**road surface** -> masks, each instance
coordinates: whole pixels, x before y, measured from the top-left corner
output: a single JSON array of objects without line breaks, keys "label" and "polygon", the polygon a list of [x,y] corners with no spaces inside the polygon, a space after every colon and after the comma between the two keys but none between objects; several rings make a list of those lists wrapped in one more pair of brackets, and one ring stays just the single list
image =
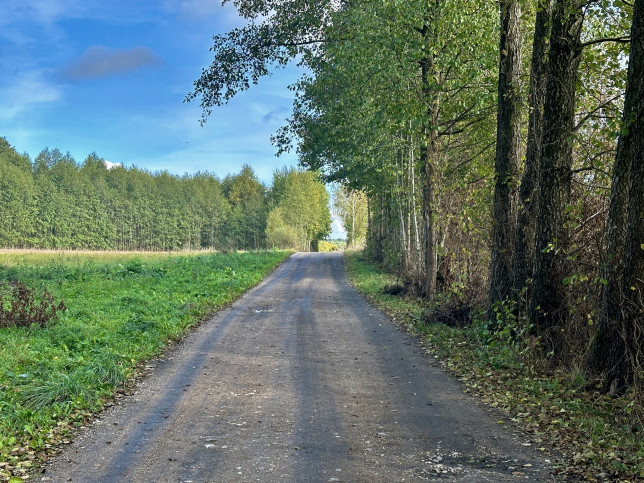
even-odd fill
[{"label": "road surface", "polygon": [[60,456],[45,467],[41,480],[59,482],[314,482],[318,481],[377,482],[428,481],[553,481],[546,457],[527,444],[525,439],[497,423],[499,417],[462,392],[460,384],[441,370],[412,337],[397,329],[389,319],[366,303],[347,281],[341,254],[299,253],[287,260],[263,283],[198,328],[162,358],[151,363],[154,372],[140,383],[135,394],[106,412],[94,425],[82,431]]}]

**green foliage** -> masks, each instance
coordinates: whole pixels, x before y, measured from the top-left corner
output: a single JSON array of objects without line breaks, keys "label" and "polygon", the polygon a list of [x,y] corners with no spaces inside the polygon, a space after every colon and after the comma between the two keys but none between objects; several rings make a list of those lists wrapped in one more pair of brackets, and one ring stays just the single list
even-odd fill
[{"label": "green foliage", "polygon": [[[0,254],[0,278],[23,280],[26,285],[41,287],[51,293],[55,300],[64,299],[68,310],[58,313],[58,322],[41,328],[9,327],[0,330],[0,463],[6,463],[17,471],[31,459],[28,451],[42,450],[68,437],[68,429],[109,403],[115,392],[125,390],[136,375],[137,364],[160,353],[167,342],[180,337],[191,327],[257,283],[289,254],[285,252],[186,255],[138,254],[95,254],[11,252]],[[0,465],[0,480],[6,475],[6,465]]]},{"label": "green foliage", "polygon": [[[339,182],[350,192],[363,192],[368,200],[369,228],[363,233],[371,256],[396,272],[406,285],[434,297],[434,272],[439,282],[437,308],[452,304],[447,314],[471,306],[461,295],[474,293],[489,284],[490,250],[490,226],[507,226],[503,220],[492,220],[493,155],[496,129],[494,111],[498,103],[499,44],[498,3],[479,1],[390,1],[338,2],[303,0],[240,0],[234,3],[250,25],[216,37],[212,65],[202,73],[188,99],[201,98],[204,116],[278,67],[295,58],[310,70],[292,87],[297,95],[289,123],[272,138],[280,153],[296,148],[302,166],[322,172],[326,180]],[[561,139],[574,145],[572,159],[567,153],[563,177],[544,178],[541,187],[555,186],[554,179],[563,180],[557,190],[570,206],[543,206],[544,220],[554,220],[565,208],[566,216],[550,238],[558,238],[560,246],[540,244],[536,261],[553,256],[566,256],[550,270],[518,275],[517,285],[529,279],[534,284],[525,296],[535,298],[543,277],[557,289],[563,280],[566,289],[552,291],[553,309],[545,312],[563,318],[569,351],[558,359],[563,365],[580,358],[588,341],[587,323],[598,310],[598,292],[592,292],[584,281],[597,279],[602,263],[610,178],[623,109],[629,34],[633,16],[633,2],[605,0],[594,2],[555,2],[557,14],[535,31],[535,14],[550,12],[545,2],[520,2],[522,11],[520,38],[554,46],[561,36],[551,37],[544,25],[557,27],[572,19],[566,5],[577,11],[582,45],[562,45],[562,53],[579,48],[582,56],[576,84],[565,97],[575,111]],[[277,182],[268,230],[270,243],[292,246],[300,244],[294,223],[285,220],[290,211],[276,209],[285,191]],[[345,220],[350,244],[363,242],[357,219]],[[528,85],[542,77],[540,69],[522,77],[518,89],[527,95]],[[527,72],[530,55],[530,42],[525,40],[523,57]],[[565,83],[562,75],[548,98],[552,100]],[[527,134],[527,109],[523,108],[522,130]],[[555,105],[548,119],[563,119]],[[514,247],[499,247],[504,260]],[[547,141],[543,147],[557,149],[562,143]],[[539,135],[533,138],[536,151],[541,151]],[[544,333],[544,342],[557,337]],[[534,233],[526,229],[525,236],[534,239]],[[527,260],[526,266],[544,266]],[[553,269],[566,265],[563,274]],[[535,193],[529,196],[534,207]],[[544,300],[537,304],[545,310]]]},{"label": "green foliage", "polygon": [[287,212],[283,207],[277,206],[270,211],[267,223],[266,235],[268,245],[274,247],[285,249],[301,250],[301,232],[295,227],[286,222]]},{"label": "green foliage", "polygon": [[203,113],[202,123],[206,121],[213,108],[225,104],[237,94],[248,89],[251,84],[256,84],[260,78],[269,74],[271,67],[284,65],[300,54],[305,62],[307,57],[318,49],[318,42],[323,39],[322,25],[330,10],[334,8],[333,2],[326,0],[269,0],[263,1],[249,0],[233,1],[242,17],[250,21],[249,25],[213,37],[213,60],[211,64],[194,83],[194,90],[185,97],[188,102],[199,98]]},{"label": "green foliage", "polygon": [[341,185],[334,193],[333,204],[335,212],[340,218],[347,233],[347,244],[352,247],[362,247],[366,242],[368,218],[368,200],[366,195],[362,192],[350,190]]},{"label": "green foliage", "polygon": [[230,247],[236,249],[258,249],[265,246],[265,232],[267,217],[267,198],[266,189],[258,179],[250,166],[244,165],[241,172],[237,175],[227,176],[222,182],[222,189],[231,206],[231,212],[226,227],[229,239]]},{"label": "green foliage", "polygon": [[[486,235],[489,224],[490,186],[486,179],[493,176],[489,161],[494,139],[495,78],[498,46],[488,34],[498,28],[496,7],[486,2],[413,2],[346,3],[328,15],[333,19],[325,26],[324,35],[334,41],[321,44],[306,60],[312,72],[295,85],[297,96],[290,122],[273,137],[280,153],[296,147],[302,165],[323,172],[326,180],[339,182],[342,187],[338,200],[351,245],[367,244],[375,259],[384,260],[418,291],[423,291],[424,261],[433,257],[426,250],[438,251],[448,285],[451,281],[485,283],[484,271],[489,267],[487,245],[481,234]],[[437,133],[433,143],[432,174],[427,175],[428,130]],[[435,232],[437,243],[425,243],[429,223]],[[423,217],[423,210],[432,203],[432,221]],[[431,64],[431,72],[422,72],[421,63]],[[431,184],[434,194],[422,199]],[[372,232],[367,233],[367,218]]]},{"label": "green foliage", "polygon": [[290,248],[306,251],[314,249],[319,241],[330,233],[331,227],[331,219],[328,205],[329,197],[324,186],[314,172],[306,172],[292,169],[285,172],[276,172],[274,176],[278,189],[275,199],[277,204],[270,212],[267,223],[266,234],[269,246],[280,248]]},{"label": "green foliage", "polygon": [[32,166],[28,157],[20,157],[4,139],[0,149],[0,246],[16,248],[38,248],[136,250],[218,249],[227,248],[229,244],[223,235],[225,222],[229,217],[230,207],[222,192],[221,183],[214,175],[200,173],[190,176],[178,177],[163,173],[153,174],[133,168],[114,167],[108,171],[103,160],[94,153],[89,155],[82,165],[78,165],[70,156],[55,149],[45,149],[37,156]]},{"label": "green foliage", "polygon": [[[492,2],[453,0],[438,2],[412,1],[320,2],[308,0],[241,0],[234,3],[250,25],[216,37],[212,65],[204,71],[188,99],[201,98],[204,116],[269,73],[272,68],[296,59],[310,70],[292,87],[297,96],[289,123],[272,138],[280,153],[296,148],[303,166],[323,173],[326,180],[339,182],[350,192],[362,192],[367,197],[370,229],[362,232],[355,220],[344,219],[351,245],[366,240],[370,255],[397,272],[407,286],[433,291],[433,260],[437,260],[439,306],[453,305],[448,314],[470,305],[459,296],[489,285],[491,208],[493,179],[492,160],[496,132],[494,113],[497,104],[498,44],[498,5]],[[557,234],[570,266],[552,284],[566,283],[566,289],[553,298],[571,298],[571,307],[550,312],[571,315],[571,327],[566,327],[573,357],[560,359],[565,364],[584,352],[588,336],[582,331],[598,307],[598,294],[590,292],[581,281],[597,279],[602,264],[609,182],[620,125],[633,4],[622,0],[604,0],[584,5],[582,39],[584,46],[576,90],[570,94],[576,98],[575,125],[564,138],[573,142],[572,177],[570,212]],[[285,219],[290,210],[274,210],[269,218],[269,243],[291,246],[300,244],[295,226]],[[536,11],[548,12],[544,2],[522,2],[521,38],[533,39]],[[523,42],[526,72],[530,57],[530,41]],[[273,209],[285,191],[276,184]],[[523,75],[519,89],[527,95],[528,75]],[[569,15],[565,12],[546,24],[558,24]],[[523,109],[523,130],[526,135],[528,109]],[[552,206],[553,216],[564,208]],[[513,247],[501,247],[502,253],[509,253]],[[545,247],[554,256],[556,246]],[[569,185],[560,191],[568,197]]]},{"label": "green foliage", "polygon": [[[270,241],[270,245],[306,249],[327,233],[327,201],[323,186],[314,176],[286,169],[275,173],[274,186],[270,191],[260,182],[250,166],[245,165],[240,173],[228,175],[221,181],[211,173],[200,173],[178,177],[165,172],[151,173],[134,168],[114,167],[108,170],[103,159],[92,152],[80,166],[70,156],[56,149],[44,149],[31,164],[29,158],[17,154],[4,138],[0,138],[0,247],[23,248],[166,251],[181,250],[258,250],[266,247],[266,227],[270,209],[279,205],[283,207],[280,221],[286,228],[274,228],[283,233]],[[298,232],[295,237],[291,232],[291,225]]]}]

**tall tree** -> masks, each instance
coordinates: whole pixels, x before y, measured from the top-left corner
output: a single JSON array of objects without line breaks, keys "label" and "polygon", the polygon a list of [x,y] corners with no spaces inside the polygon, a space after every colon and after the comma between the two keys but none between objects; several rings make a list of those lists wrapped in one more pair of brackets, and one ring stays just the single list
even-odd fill
[{"label": "tall tree", "polygon": [[436,55],[431,46],[438,43],[439,27],[442,2],[438,1],[433,1],[428,3],[422,18],[422,26],[417,29],[422,37],[424,55],[420,60],[422,102],[425,107],[425,118],[422,123],[422,136],[420,160],[424,176],[423,193],[424,258],[425,262],[425,274],[424,293],[427,298],[433,298],[436,292],[437,256],[437,240],[435,220],[436,194],[436,180],[440,153],[439,144],[439,109],[441,102],[443,88],[441,84],[440,68],[436,66]]},{"label": "tall tree", "polygon": [[[382,252],[375,258],[392,258],[394,266],[401,267],[404,278],[429,298],[436,290],[438,255],[448,238],[450,214],[444,213],[442,208],[455,209],[440,199],[440,194],[455,189],[467,190],[469,178],[480,179],[478,160],[492,144],[489,126],[492,110],[494,47],[470,21],[482,18],[486,27],[496,26],[491,4],[466,2],[419,2],[371,2],[367,5],[347,4],[333,16],[333,28],[353,34],[350,41],[325,44],[313,67],[314,77],[301,82],[290,130],[300,140],[298,150],[303,164],[324,171],[330,179],[342,182],[371,196],[371,235],[368,239],[371,253]],[[423,208],[417,213],[418,203]]]},{"label": "tall tree", "polygon": [[581,36],[584,17],[585,0],[556,0],[553,7],[553,22],[548,61],[547,95],[544,110],[541,163],[539,178],[539,193],[537,211],[532,295],[530,302],[530,320],[543,336],[546,352],[557,353],[562,330],[566,327],[569,315],[569,308],[567,290],[563,282],[568,273],[567,257],[569,248],[568,215],[569,210],[572,168],[572,135],[574,124],[577,76],[582,49]]},{"label": "tall tree", "polygon": [[598,325],[588,361],[588,368],[595,373],[606,372],[603,391],[619,392],[624,388],[632,369],[627,358],[626,348],[630,347],[631,365],[638,356],[638,344],[642,345],[644,325],[641,320],[644,282],[644,194],[644,167],[644,106],[644,0],[635,0],[631,33],[631,43],[622,124],[613,172],[607,230],[606,262],[602,272],[606,282],[603,287]]},{"label": "tall tree", "polygon": [[366,241],[367,223],[368,214],[367,211],[367,196],[362,192],[349,189],[341,185],[334,193],[334,200],[333,204],[336,215],[339,216],[347,233],[347,245],[350,247],[358,247],[363,246]]},{"label": "tall tree", "polygon": [[270,245],[285,248],[294,248],[299,250],[308,251],[316,248],[318,242],[330,233],[331,223],[330,213],[328,205],[329,197],[324,186],[313,172],[304,172],[291,169],[286,176],[283,192],[278,204],[271,211],[269,215],[266,232]]},{"label": "tall tree", "polygon": [[516,301],[532,275],[533,255],[534,245],[538,179],[542,144],[541,142],[543,123],[543,109],[546,97],[547,61],[551,24],[552,0],[542,0],[538,3],[534,30],[530,71],[529,100],[528,133],[524,169],[520,184],[518,198],[517,222],[513,263],[513,291],[512,295]]},{"label": "tall tree", "polygon": [[240,173],[236,175],[229,175],[222,182],[223,191],[231,207],[231,212],[228,221],[228,231],[231,236],[232,248],[247,249],[258,249],[263,247],[265,242],[265,236],[266,222],[268,214],[266,201],[266,189],[256,176],[252,168],[248,165],[244,165]]},{"label": "tall tree", "polygon": [[[627,350],[629,368],[625,372],[635,371],[635,382],[641,398],[644,390],[644,361],[642,357],[644,346],[644,0],[635,0],[633,19],[631,57],[633,69],[629,67],[628,90],[635,90],[634,96],[638,101],[633,128],[636,138],[636,142],[631,171],[626,240],[622,289],[624,300],[624,307],[622,328]],[[609,375],[616,378],[616,372]]]},{"label": "tall tree", "polygon": [[498,86],[494,205],[489,300],[490,309],[489,318],[494,317],[494,306],[509,297],[512,284],[512,272],[514,241],[516,226],[516,210],[517,174],[521,150],[520,145],[521,96],[519,83],[521,71],[521,44],[520,21],[521,12],[518,0],[501,0],[499,4],[500,8],[500,18],[499,69]]},{"label": "tall tree", "polygon": [[31,175],[31,165],[27,156],[19,155],[15,150],[4,138],[0,138],[0,246],[24,248],[32,246],[35,218],[35,200],[36,196],[35,189]]}]

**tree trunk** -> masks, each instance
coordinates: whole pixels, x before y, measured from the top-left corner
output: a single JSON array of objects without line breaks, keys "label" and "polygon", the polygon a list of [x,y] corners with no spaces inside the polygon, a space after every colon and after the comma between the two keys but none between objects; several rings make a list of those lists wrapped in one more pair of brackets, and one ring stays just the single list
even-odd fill
[{"label": "tree trunk", "polygon": [[421,262],[422,258],[421,254],[422,250],[421,246],[419,225],[417,213],[416,175],[415,168],[416,158],[415,160],[414,141],[413,136],[409,135],[409,154],[407,175],[409,180],[409,194],[407,210],[410,218],[409,225],[410,232],[409,236],[411,268],[412,270],[412,276],[416,289],[420,288],[418,281],[422,280],[423,265]]},{"label": "tree trunk", "polygon": [[[438,141],[438,110],[440,101],[439,94],[434,84],[430,83],[434,75],[434,57],[430,53],[420,60],[423,101],[426,107],[426,117],[423,129],[423,145],[421,151],[421,163],[424,172],[423,201],[423,217],[425,240],[424,252],[425,274],[423,292],[427,299],[433,298],[436,292],[437,257],[436,236],[436,229],[434,221],[434,217],[436,190],[435,180],[439,154]],[[431,18],[435,16],[439,5],[437,1],[429,7],[423,27],[420,31],[424,42],[429,50],[435,34],[431,27]]]},{"label": "tree trunk", "polygon": [[[603,276],[606,282],[602,289],[600,310],[597,329],[592,344],[586,368],[597,375],[607,370],[615,375],[607,378],[604,390],[608,391],[618,373],[623,372],[624,345],[621,330],[621,281],[624,265],[624,246],[627,234],[627,220],[631,174],[636,133],[633,122],[636,115],[637,103],[641,101],[642,91],[638,92],[634,79],[642,76],[642,57],[644,49],[633,40],[627,80],[628,85],[625,95],[622,128],[618,143],[612,178],[609,212],[606,230],[606,249]],[[633,31],[636,27],[636,19],[633,20]],[[618,386],[624,385],[618,382]]]},{"label": "tree trunk", "polygon": [[[435,115],[438,101],[429,99],[430,93],[426,93],[426,99],[428,103],[427,118],[428,126],[426,126],[424,136],[426,144],[421,151],[421,161],[424,171],[423,204],[424,241],[425,281],[423,291],[426,298],[431,299],[436,292],[437,255],[436,240],[436,229],[434,219],[436,188],[435,184],[436,168],[436,161],[438,157],[438,136]],[[426,78],[428,69],[423,64],[423,77]]]},{"label": "tree trunk", "polygon": [[410,210],[412,217],[412,222],[414,234],[414,245],[416,254],[416,258],[418,258],[421,248],[419,232],[418,225],[418,221],[416,211],[416,194],[415,181],[416,177],[415,170],[415,163],[413,147],[410,154],[410,171],[409,175],[411,183],[411,191]]},{"label": "tree trunk", "polygon": [[437,253],[436,248],[436,233],[434,221],[435,190],[435,168],[434,161],[437,150],[435,141],[430,135],[428,141],[429,145],[423,150],[423,160],[425,179],[425,184],[423,190],[423,219],[425,227],[425,279],[424,294],[426,298],[430,299],[436,294]]},{"label": "tree trunk", "polygon": [[643,361],[640,354],[644,340],[644,113],[644,0],[636,0],[634,6],[630,54],[625,97],[622,129],[620,135],[613,175],[607,235],[607,252],[604,276],[607,282],[603,289],[599,324],[588,363],[589,369],[595,372],[607,371],[603,388],[604,392],[622,392],[632,375],[642,373],[633,371],[636,367],[641,370]]},{"label": "tree trunk", "polygon": [[491,259],[488,318],[494,321],[494,305],[509,297],[512,284],[512,267],[514,240],[516,225],[516,174],[518,170],[520,151],[520,124],[521,104],[519,83],[521,67],[521,38],[519,30],[520,18],[520,7],[517,0],[501,0],[500,6],[501,29],[500,29],[497,125],[495,169],[495,184],[493,214],[493,231]]},{"label": "tree trunk", "polygon": [[351,246],[355,245],[355,229],[356,209],[355,205],[356,201],[356,193],[352,192],[350,195],[351,207],[352,212],[351,213],[351,232],[349,241],[349,245]]},{"label": "tree trunk", "polygon": [[405,197],[407,197],[407,188],[404,179],[405,172],[403,158],[403,153],[400,148],[397,153],[396,168],[396,190],[392,197],[398,209],[400,241],[400,247],[402,251],[402,271],[404,280],[409,280],[411,271],[410,256],[410,249],[408,233],[408,225],[406,222],[406,217],[404,211]]},{"label": "tree trunk", "polygon": [[546,0],[540,3],[540,8],[536,15],[531,64],[529,101],[528,137],[524,170],[519,190],[519,202],[517,210],[517,225],[513,265],[513,288],[512,293],[514,300],[518,302],[523,289],[527,284],[527,280],[532,277],[533,252],[534,247],[537,192],[541,149],[541,140],[543,124],[543,108],[545,103],[547,72],[547,56],[550,33],[552,6],[552,0]]},{"label": "tree trunk", "polygon": [[539,180],[539,196],[537,210],[535,248],[533,271],[533,287],[529,313],[530,319],[535,328],[543,337],[545,352],[559,355],[561,332],[566,327],[569,314],[567,291],[563,281],[568,274],[567,254],[569,242],[566,211],[569,204],[572,157],[572,133],[575,110],[575,91],[582,48],[580,37],[584,17],[583,0],[560,0],[555,3],[553,11],[553,23],[548,65],[547,95],[544,110],[541,165]]},{"label": "tree trunk", "polygon": [[[631,83],[636,90],[639,101],[634,129],[637,141],[631,172],[630,197],[628,209],[627,234],[625,253],[625,263],[622,289],[624,301],[622,330],[626,347],[627,360],[621,375],[622,379],[628,379],[632,373],[639,396],[642,396],[644,389],[644,228],[644,78],[642,66],[644,59],[644,38],[642,30],[644,26],[644,0],[636,0],[634,14],[638,28],[634,24],[632,37],[638,44],[637,57],[631,53],[632,62],[637,64],[637,75],[633,77]],[[609,377],[620,377],[619,373],[609,372]]]}]

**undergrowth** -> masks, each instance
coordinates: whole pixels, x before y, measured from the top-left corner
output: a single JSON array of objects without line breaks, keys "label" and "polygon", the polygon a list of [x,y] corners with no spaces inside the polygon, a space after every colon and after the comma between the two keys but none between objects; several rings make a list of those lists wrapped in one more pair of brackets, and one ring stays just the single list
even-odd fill
[{"label": "undergrowth", "polygon": [[394,321],[419,335],[426,350],[463,383],[464,390],[503,412],[506,416],[498,424],[514,424],[528,434],[536,447],[545,453],[553,451],[564,455],[564,462],[557,466],[557,471],[568,479],[596,481],[614,480],[621,481],[642,481],[644,477],[644,444],[641,420],[634,415],[637,413],[632,393],[616,398],[601,395],[581,370],[572,367],[567,370],[546,371],[530,350],[530,339],[504,326],[493,328],[482,318],[472,314],[472,322],[466,327],[453,327],[426,319],[428,313],[441,313],[433,306],[429,312],[422,300],[391,294],[389,287],[396,283],[396,276],[385,273],[369,261],[359,252],[347,252],[346,259],[349,275],[355,287],[376,305],[390,315]]},{"label": "undergrowth", "polygon": [[49,293],[45,300],[64,300],[67,311],[57,310],[57,323],[31,324],[0,328],[0,470],[0,481],[27,476],[31,468],[54,450],[56,444],[69,442],[71,431],[99,411],[117,395],[127,391],[135,377],[140,363],[159,354],[168,342],[179,338],[191,327],[259,282],[288,256],[288,252],[177,255],[161,254],[99,254],[11,253],[0,253],[0,279],[19,287],[18,281],[37,293]]},{"label": "undergrowth", "polygon": [[0,281],[0,328],[13,327],[29,327],[33,324],[36,324],[43,328],[46,326],[55,322],[59,312],[64,312],[66,309],[64,302],[55,303],[52,295],[45,289],[40,295],[20,281],[10,282]]}]

